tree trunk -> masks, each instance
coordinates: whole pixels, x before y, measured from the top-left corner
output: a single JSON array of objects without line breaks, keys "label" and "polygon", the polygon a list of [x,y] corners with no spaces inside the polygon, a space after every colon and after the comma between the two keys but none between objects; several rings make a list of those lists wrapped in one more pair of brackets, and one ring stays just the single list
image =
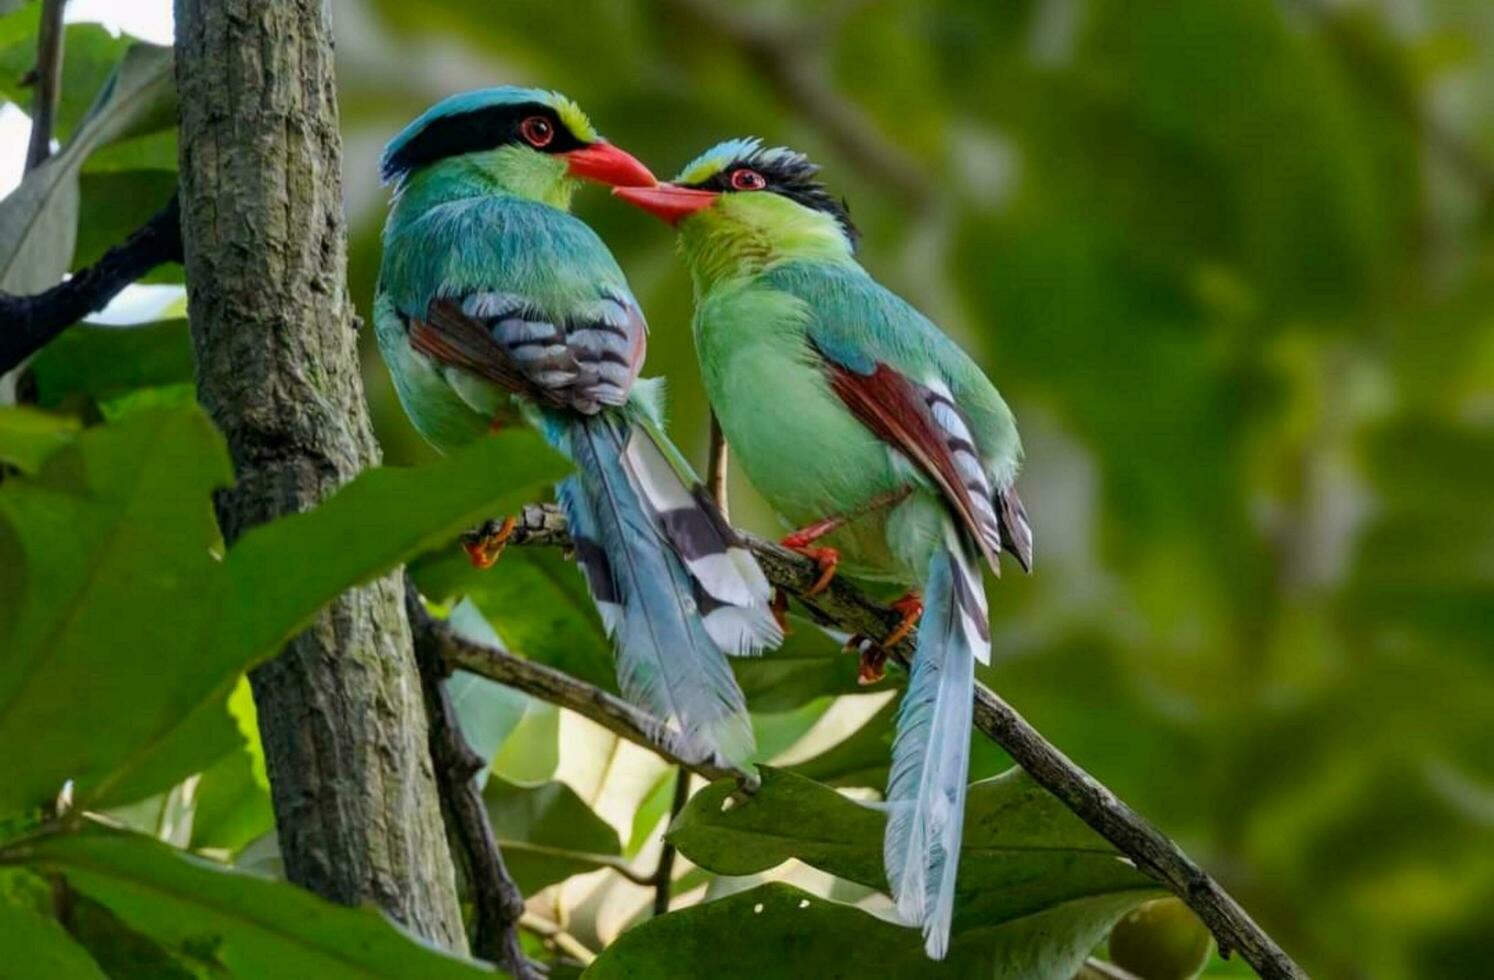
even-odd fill
[{"label": "tree trunk", "polygon": [[[191,331],[197,358],[199,397],[227,437],[238,483],[218,499],[219,524],[230,542],[252,525],[314,506],[379,458],[366,410],[356,348],[357,324],[346,293],[341,161],[330,18],[326,0],[176,0],[177,76],[180,104],[180,196]],[[427,746],[427,724],[403,601],[403,579],[396,573],[341,596],[276,658],[251,674],[287,878],[339,903],[371,902],[439,946],[466,951],[454,877]]]}]

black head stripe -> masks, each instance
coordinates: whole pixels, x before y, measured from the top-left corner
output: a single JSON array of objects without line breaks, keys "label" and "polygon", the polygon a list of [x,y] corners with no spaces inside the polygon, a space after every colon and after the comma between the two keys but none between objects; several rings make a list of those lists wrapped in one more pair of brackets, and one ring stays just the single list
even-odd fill
[{"label": "black head stripe", "polygon": [[[808,208],[828,214],[838,222],[853,246],[859,241],[860,233],[851,219],[849,207],[844,198],[835,199],[818,179],[819,167],[802,154],[784,150],[758,150],[750,155],[737,159],[706,180],[688,186],[725,193],[776,193]],[[742,167],[754,170],[765,178],[767,185],[762,191],[737,191],[731,184],[731,174]]]},{"label": "black head stripe", "polygon": [[432,121],[384,161],[381,176],[386,181],[443,159],[524,142],[520,130],[521,122],[533,116],[539,116],[551,122],[555,137],[539,152],[562,153],[585,146],[559,118],[553,107],[539,103],[492,106],[470,112],[444,116]]}]

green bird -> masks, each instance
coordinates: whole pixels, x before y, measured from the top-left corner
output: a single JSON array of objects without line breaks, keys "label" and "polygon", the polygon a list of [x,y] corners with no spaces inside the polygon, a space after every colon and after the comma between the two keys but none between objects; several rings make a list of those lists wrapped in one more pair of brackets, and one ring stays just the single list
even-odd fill
[{"label": "green bird", "polygon": [[[1030,570],[1032,533],[1014,487],[1022,452],[1012,414],[991,382],[968,356],[921,313],[875,281],[856,260],[857,233],[845,205],[829,195],[804,155],[748,139],[717,145],[693,162],[669,185],[616,188],[613,193],[675,224],[695,289],[694,335],[705,386],[728,442],[746,475],[794,532],[783,543],[819,560],[822,589],[843,559],[847,572],[916,587],[897,604],[905,616],[889,646],[922,617],[915,661],[900,708],[888,787],[884,864],[891,892],[905,921],[922,926],[928,955],[942,959],[949,943],[967,776],[975,661],[989,662],[990,636],[980,560],[998,574],[1002,548]],[[879,677],[886,650],[857,637],[863,653],[863,679]]]},{"label": "green bird", "polygon": [[[646,346],[646,322],[620,267],[593,229],[567,212],[581,178],[622,186],[655,184],[647,167],[600,137],[576,104],[556,93],[513,86],[457,94],[433,106],[395,137],[382,156],[382,176],[397,187],[383,235],[383,257],[374,311],[377,339],[402,403],[417,430],[442,452],[483,437],[517,412],[574,462],[576,472],[556,488],[590,592],[616,648],[618,680],[624,695],[720,759],[742,765],[754,749],[744,698],[723,655],[754,654],[782,639],[770,608],[771,590],[753,556],[725,520],[683,458],[662,433],[657,385],[637,381]],[[477,564],[491,564],[514,525],[510,517],[497,532],[468,548]]]}]

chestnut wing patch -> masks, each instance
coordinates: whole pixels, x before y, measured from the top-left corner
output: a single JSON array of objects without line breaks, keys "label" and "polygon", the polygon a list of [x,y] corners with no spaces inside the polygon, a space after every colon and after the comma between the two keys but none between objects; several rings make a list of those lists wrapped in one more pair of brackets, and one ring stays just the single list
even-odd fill
[{"label": "chestnut wing patch", "polygon": [[830,385],[856,418],[884,441],[901,451],[937,484],[961,522],[975,540],[991,568],[999,575],[998,554],[1002,546],[1001,526],[994,508],[992,488],[967,425],[944,384],[921,385],[884,363],[877,363],[870,373],[857,372],[828,359],[825,363]]}]

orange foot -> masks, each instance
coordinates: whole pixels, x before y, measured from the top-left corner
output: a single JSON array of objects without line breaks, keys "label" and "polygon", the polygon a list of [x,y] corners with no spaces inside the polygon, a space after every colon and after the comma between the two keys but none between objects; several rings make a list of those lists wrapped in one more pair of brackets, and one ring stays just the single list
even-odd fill
[{"label": "orange foot", "polygon": [[829,547],[813,547],[799,541],[799,536],[795,534],[784,538],[780,543],[787,548],[815,560],[820,570],[820,575],[811,587],[803,593],[805,597],[811,597],[825,590],[835,575],[840,559],[839,550]]},{"label": "orange foot", "polygon": [[500,522],[492,520],[487,521],[477,529],[462,535],[461,543],[473,565],[479,569],[487,569],[497,562],[514,531],[518,520],[512,516],[507,516]]},{"label": "orange foot", "polygon": [[858,653],[859,659],[857,680],[859,685],[866,686],[878,683],[885,677],[888,654],[886,647],[860,634],[855,634],[848,641],[844,649]]},{"label": "orange foot", "polygon": [[783,633],[786,637],[792,630],[787,622],[788,598],[788,593],[781,588],[774,588],[770,605],[770,612]]},{"label": "orange foot", "polygon": [[924,608],[920,595],[915,589],[890,604],[892,608],[902,614],[902,619],[889,635],[882,642],[882,647],[890,649],[908,636],[923,614]]}]

